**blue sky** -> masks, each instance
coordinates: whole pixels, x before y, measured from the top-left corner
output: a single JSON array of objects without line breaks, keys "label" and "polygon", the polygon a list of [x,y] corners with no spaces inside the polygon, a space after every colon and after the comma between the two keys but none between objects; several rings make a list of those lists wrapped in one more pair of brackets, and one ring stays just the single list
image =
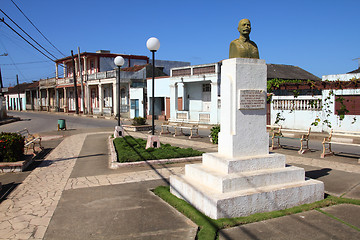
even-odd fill
[{"label": "blue sky", "polygon": [[[210,1],[198,1],[194,0],[170,1],[159,0],[147,1],[142,0],[132,1],[107,0],[69,1],[29,0],[25,1],[13,0],[45,36],[63,53],[69,57],[71,49],[77,52],[77,46],[82,51],[93,52],[100,49],[110,50],[114,53],[132,54],[152,56],[146,47],[146,42],[149,37],[156,36],[162,44],[156,55],[157,59],[167,60],[188,61],[195,65],[215,62],[228,58],[229,43],[240,36],[236,27],[241,18],[250,18],[252,25],[251,39],[258,44],[261,59],[265,59],[267,63],[285,64],[298,66],[318,76],[345,73],[358,68],[358,62],[352,59],[360,57],[360,38],[358,9],[360,9],[360,0],[339,0],[268,1],[255,0],[249,1]],[[39,53],[9,29],[4,23],[0,23],[0,55],[6,52],[9,56],[0,56],[0,65],[5,86],[14,85],[18,73],[20,83],[55,76],[55,64]],[[50,52],[58,58],[64,57],[46,41],[30,24],[14,5],[11,0],[1,0],[0,8],[30,35],[40,43]],[[4,16],[6,22],[21,33],[0,11],[0,18]]]}]

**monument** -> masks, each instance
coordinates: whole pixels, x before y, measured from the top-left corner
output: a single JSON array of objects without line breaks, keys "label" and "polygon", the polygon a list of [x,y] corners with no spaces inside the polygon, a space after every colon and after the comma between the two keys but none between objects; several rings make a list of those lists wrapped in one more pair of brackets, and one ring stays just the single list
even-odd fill
[{"label": "monument", "polygon": [[259,54],[257,45],[252,41],[250,40],[251,24],[249,20],[247,19],[241,19],[238,25],[238,30],[240,34],[239,38],[234,40],[230,43],[229,54],[229,58],[254,58],[259,59]]},{"label": "monument", "polygon": [[221,69],[221,130],[219,134],[218,153],[204,153],[202,163],[186,165],[184,175],[170,177],[171,193],[185,200],[205,214],[214,219],[245,216],[260,212],[265,212],[284,209],[303,204],[317,201],[323,199],[324,193],[324,186],[322,182],[305,178],[305,169],[285,165],[285,156],[281,154],[269,153],[268,136],[266,129],[266,92],[267,70],[265,60],[247,57],[249,58],[232,58],[223,61]]}]

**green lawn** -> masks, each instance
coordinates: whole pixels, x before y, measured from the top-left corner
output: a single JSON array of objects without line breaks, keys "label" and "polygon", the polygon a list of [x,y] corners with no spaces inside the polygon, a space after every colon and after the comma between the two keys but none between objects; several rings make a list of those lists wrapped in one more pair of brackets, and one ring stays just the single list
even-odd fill
[{"label": "green lawn", "polygon": [[161,144],[160,148],[151,148],[145,149],[146,145],[146,140],[130,137],[132,136],[126,136],[122,138],[115,138],[114,141],[115,148],[117,153],[119,162],[134,162],[138,161],[151,160],[166,159],[187,157],[198,156],[202,155],[203,152],[198,151],[191,148],[181,148],[172,146],[169,144]]}]

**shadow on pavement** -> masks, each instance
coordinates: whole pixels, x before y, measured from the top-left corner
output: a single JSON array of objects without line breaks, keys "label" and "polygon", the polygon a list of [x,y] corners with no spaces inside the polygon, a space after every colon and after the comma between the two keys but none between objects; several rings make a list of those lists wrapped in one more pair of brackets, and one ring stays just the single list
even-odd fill
[{"label": "shadow on pavement", "polygon": [[10,182],[12,183],[8,183],[3,185],[2,186],[0,193],[0,205],[5,199],[6,201],[7,196],[19,185],[20,185],[20,183]]},{"label": "shadow on pavement", "polygon": [[329,168],[325,168],[318,170],[306,171],[305,176],[313,179],[317,179],[324,176],[329,175],[329,172],[333,170]]}]

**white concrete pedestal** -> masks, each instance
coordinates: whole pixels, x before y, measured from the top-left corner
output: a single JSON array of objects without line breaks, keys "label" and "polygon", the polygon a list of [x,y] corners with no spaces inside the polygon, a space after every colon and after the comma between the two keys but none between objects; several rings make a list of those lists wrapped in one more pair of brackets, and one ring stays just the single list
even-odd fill
[{"label": "white concrete pedestal", "polygon": [[123,137],[124,135],[124,130],[122,126],[115,126],[114,137],[114,138]]},{"label": "white concrete pedestal", "polygon": [[323,199],[324,191],[324,186],[322,182],[305,178],[305,169],[285,165],[285,156],[280,154],[269,154],[268,137],[266,130],[266,65],[264,60],[252,59],[237,59],[223,60],[221,76],[221,131],[219,135],[218,153],[204,153],[202,164],[185,165],[185,176],[170,176],[170,184],[172,193],[190,203],[203,213],[214,219],[245,216],[259,212],[265,212],[284,209],[303,204],[317,201]]},{"label": "white concrete pedestal", "polygon": [[146,149],[151,148],[160,148],[160,141],[158,136],[154,135],[149,135],[147,139]]}]

